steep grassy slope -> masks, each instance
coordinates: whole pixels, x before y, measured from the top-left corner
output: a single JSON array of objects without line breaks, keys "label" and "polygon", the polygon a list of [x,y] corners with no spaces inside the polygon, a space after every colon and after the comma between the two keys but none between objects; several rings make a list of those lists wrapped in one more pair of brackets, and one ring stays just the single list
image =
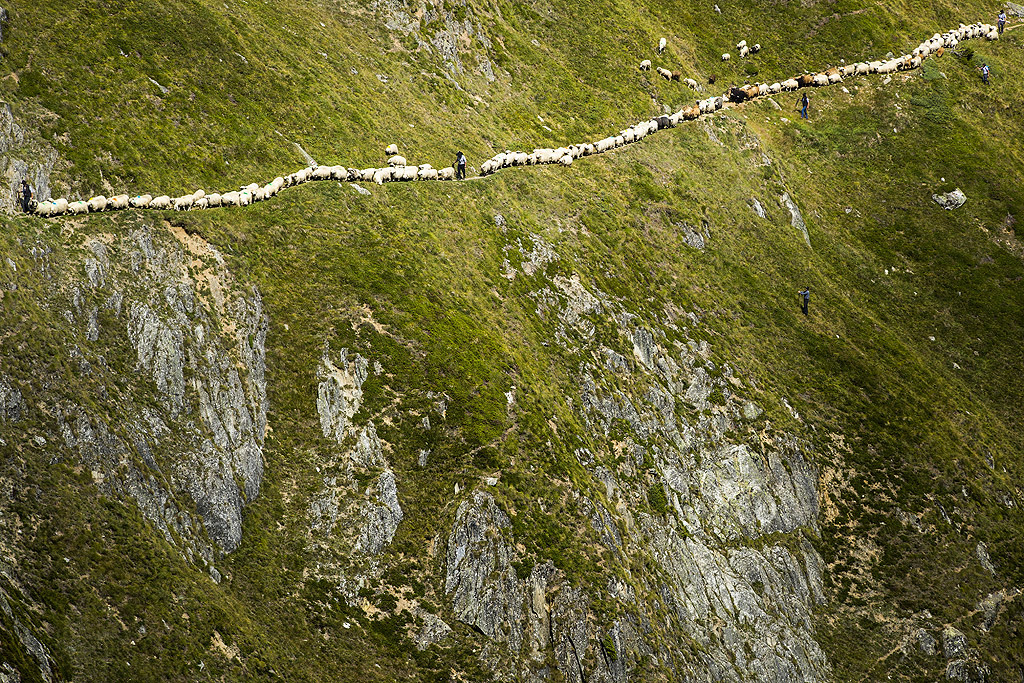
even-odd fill
[{"label": "steep grassy slope", "polygon": [[[39,675],[12,622],[27,624],[52,655],[57,679],[483,680],[488,638],[454,619],[444,584],[444,548],[458,505],[487,476],[501,479],[491,490],[511,516],[521,579],[548,560],[573,584],[591,591],[600,614],[627,613],[605,590],[608,577],[655,577],[654,562],[641,547],[619,559],[601,548],[583,517],[577,495],[611,498],[574,452],[587,447],[613,471],[624,467],[611,448],[577,408],[583,353],[559,341],[557,319],[537,315],[543,283],[573,276],[638,318],[671,323],[713,343],[713,360],[751,379],[738,392],[767,411],[751,430],[792,430],[816,453],[822,516],[814,543],[826,562],[827,601],[815,614],[815,632],[837,680],[935,680],[946,661],[900,642],[951,624],[964,631],[994,680],[1014,680],[1024,665],[1021,602],[1010,598],[984,629],[981,599],[1024,584],[1021,397],[1024,253],[1012,230],[1024,211],[1021,30],[994,44],[974,43],[973,63],[948,55],[888,84],[871,77],[812,92],[812,120],[799,122],[792,95],[681,126],[633,147],[562,168],[523,168],[464,183],[373,186],[368,197],[335,183],[308,184],[248,209],[176,215],[95,216],[76,222],[6,219],[0,246],[17,267],[0,305],[0,371],[26,395],[26,418],[4,424],[5,519],[3,568],[15,616],[0,614],[0,657],[30,681]],[[699,3],[444,3],[430,8],[449,17],[407,34],[401,3],[79,2],[13,4],[4,46],[11,73],[0,88],[15,109],[49,110],[41,129],[66,162],[53,184],[70,194],[226,189],[304,166],[294,140],[321,163],[380,164],[383,146],[396,141],[411,161],[445,164],[459,147],[474,161],[499,150],[592,140],[693,96],[685,88],[635,71],[662,34],[670,38],[662,63],[705,82],[777,77],[839,61],[905,50],[936,30],[984,17],[988,8],[949,3],[736,5],[720,2],[721,15]],[[65,344],[64,306],[44,297],[48,276],[30,249],[48,247],[71,269],[84,236],[121,235],[144,226],[162,235],[164,218],[221,250],[236,280],[259,287],[270,322],[267,346],[269,417],[263,489],[246,509],[242,546],[216,563],[225,580],[215,585],[131,506],[100,495],[88,473],[64,457],[52,413],[40,398],[54,391],[102,406],[101,389],[82,377]],[[308,510],[340,448],[323,437],[315,406],[324,345],[375,360],[355,422],[374,421],[396,475],[404,518],[366,583],[346,601],[338,577],[354,573],[311,543]],[[417,601],[456,629],[453,637],[420,651],[408,639],[426,617],[405,607]],[[635,514],[671,514],[658,480],[639,476],[652,493]],[[754,61],[717,61],[741,37],[766,46]],[[669,668],[650,657],[633,662],[633,679],[673,679]],[[941,211],[929,195],[959,186],[970,200],[956,212]],[[459,24],[459,70],[452,71],[437,33]],[[809,227],[809,249],[778,197],[793,195]],[[131,348],[92,347],[130,374]],[[529,273],[527,253],[546,244],[559,256]],[[799,315],[794,292],[806,283],[814,289],[809,319]],[[594,339],[629,356],[609,320]],[[982,58],[994,66],[994,83],[983,89],[973,68]],[[984,542],[996,572],[988,573],[977,557]],[[707,235],[704,250],[686,243],[694,229]],[[750,210],[753,197],[767,208],[767,220]]]}]

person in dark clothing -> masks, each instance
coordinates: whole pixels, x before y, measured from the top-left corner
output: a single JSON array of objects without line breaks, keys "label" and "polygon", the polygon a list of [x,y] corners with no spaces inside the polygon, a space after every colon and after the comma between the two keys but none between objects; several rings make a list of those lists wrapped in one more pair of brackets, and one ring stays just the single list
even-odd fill
[{"label": "person in dark clothing", "polygon": [[801,117],[805,119],[809,119],[808,114],[809,98],[806,92],[802,95],[801,102]]},{"label": "person in dark clothing", "polygon": [[458,151],[456,157],[456,179],[465,179],[466,167],[466,158],[464,154],[460,151]]},{"label": "person in dark clothing", "polygon": [[805,288],[799,291],[798,294],[801,304],[801,309],[804,315],[808,315],[808,308],[809,304],[810,292],[809,287],[805,287]]},{"label": "person in dark clothing", "polygon": [[998,33],[1001,34],[1004,32],[1005,25],[1007,18],[1005,10],[1001,10],[998,16],[997,25],[998,23]]},{"label": "person in dark clothing", "polygon": [[23,211],[27,213],[30,209],[32,196],[32,192],[30,187],[24,178],[22,181],[19,200]]},{"label": "person in dark clothing", "polygon": [[989,82],[990,69],[986,62],[980,69],[982,77],[983,83],[987,85]]}]

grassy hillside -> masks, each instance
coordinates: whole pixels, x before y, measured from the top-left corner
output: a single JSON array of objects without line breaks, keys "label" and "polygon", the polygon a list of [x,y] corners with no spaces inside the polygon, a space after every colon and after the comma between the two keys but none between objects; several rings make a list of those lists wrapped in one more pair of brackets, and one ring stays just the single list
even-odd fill
[{"label": "grassy hillside", "polygon": [[[1008,599],[989,629],[980,628],[979,603],[988,594],[1024,585],[1021,401],[1024,251],[1013,230],[1024,213],[1021,30],[996,43],[970,41],[973,57],[946,55],[886,84],[875,76],[812,92],[811,121],[800,121],[793,94],[734,109],[567,168],[518,168],[467,183],[371,185],[369,197],[338,183],[311,183],[245,209],[159,215],[96,215],[80,222],[5,219],[0,251],[18,265],[19,289],[0,299],[0,369],[21,386],[30,405],[47,380],[78,396],[99,390],[77,381],[62,342],[64,318],[37,298],[47,277],[32,270],[31,246],[76,249],[83,237],[172,223],[216,246],[238,280],[258,286],[270,320],[267,357],[270,410],[263,489],[247,509],[242,546],[218,564],[225,578],[218,586],[186,562],[132,507],[99,495],[88,477],[31,446],[33,435],[60,441],[42,407],[0,446],[5,478],[17,483],[8,508],[23,524],[3,545],[21,615],[54,656],[59,680],[481,680],[489,676],[477,656],[483,637],[447,616],[440,557],[462,489],[494,475],[530,568],[548,560],[585,588],[601,585],[609,564],[577,527],[570,488],[599,498],[605,487],[578,466],[573,449],[599,443],[571,404],[581,358],[556,343],[554,321],[537,316],[538,278],[502,275],[541,239],[559,254],[541,275],[576,276],[638,316],[661,320],[671,311],[693,312],[718,361],[740,369],[770,424],[801,434],[817,451],[822,529],[814,544],[827,562],[827,602],[815,616],[815,632],[838,680],[935,680],[946,662],[897,645],[919,623],[959,627],[997,680],[1014,680],[1024,665],[1022,602]],[[0,92],[16,112],[53,112],[33,120],[66,162],[52,184],[66,194],[210,191],[268,179],[306,165],[294,142],[323,164],[380,165],[384,146],[395,141],[412,163],[448,164],[458,148],[475,164],[497,151],[593,140],[694,97],[686,87],[635,70],[642,58],[717,84],[777,78],[828,64],[908,50],[935,31],[989,17],[987,6],[908,2],[877,6],[852,2],[768,4],[653,2],[438,3],[429,7],[448,16],[413,33],[386,27],[407,22],[385,3],[228,1],[20,2],[11,5]],[[367,381],[359,419],[374,417],[397,477],[404,519],[381,561],[381,582],[363,588],[361,609],[339,599],[308,544],[305,512],[337,447],[324,441],[316,415],[317,365],[325,347],[358,351],[384,369]],[[398,600],[414,597],[435,607],[456,636],[421,652],[406,637],[416,619]],[[0,657],[34,681],[31,664],[0,614]],[[458,21],[460,70],[453,71],[434,41]],[[969,198],[961,209],[943,212],[929,197],[958,186]],[[752,60],[718,61],[742,37],[765,48]],[[788,191],[809,226],[809,248],[778,198]],[[705,250],[687,247],[685,225],[708,231]],[[800,315],[794,292],[812,286],[811,316]],[[983,87],[974,68],[983,60],[993,66],[993,84]],[[978,562],[978,542],[988,547],[995,576]],[[642,573],[643,560],[631,557],[614,571]],[[434,407],[441,392],[448,398],[443,422]],[[664,57],[652,54],[662,35],[670,41]],[[766,220],[749,208],[754,197],[767,209]],[[418,467],[418,452],[430,449],[430,467]]]}]

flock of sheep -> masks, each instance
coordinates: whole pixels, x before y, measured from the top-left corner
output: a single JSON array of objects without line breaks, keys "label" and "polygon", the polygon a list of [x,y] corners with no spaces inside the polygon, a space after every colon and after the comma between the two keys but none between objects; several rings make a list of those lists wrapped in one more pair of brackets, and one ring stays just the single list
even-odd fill
[{"label": "flock of sheep", "polygon": [[[483,162],[479,172],[484,177],[506,167],[548,164],[571,165],[576,158],[601,153],[639,141],[657,131],[720,110],[727,101],[740,102],[758,97],[809,86],[823,86],[837,83],[849,76],[875,73],[884,74],[917,68],[931,54],[941,55],[945,49],[954,49],[960,41],[983,36],[989,40],[998,40],[997,27],[984,23],[968,25],[961,24],[958,28],[924,41],[910,54],[883,61],[864,62],[832,68],[816,74],[806,74],[771,84],[760,83],[732,88],[724,95],[705,98],[672,114],[655,117],[592,143],[573,144],[565,147],[536,149],[532,152],[504,151]],[[254,183],[233,191],[207,193],[202,189],[178,197],[143,195],[133,197],[123,194],[112,197],[97,196],[85,201],[69,201],[65,198],[41,202],[35,208],[36,214],[46,217],[128,209],[190,210],[247,205],[273,197],[282,189],[307,182],[328,180],[373,182],[379,184],[394,181],[455,180],[454,167],[435,169],[429,164],[410,166],[395,145],[389,145],[385,151],[389,156],[388,167],[359,169],[340,166],[311,166],[284,177],[278,177],[263,185]],[[759,51],[759,44],[747,49],[746,40],[737,45],[741,56]],[[678,80],[680,75],[659,67],[658,72],[667,78]],[[651,68],[651,60],[644,60],[639,67],[645,71]],[[658,48],[659,55],[666,48],[666,40],[661,38]],[[699,89],[695,80],[684,79],[691,88]]]}]

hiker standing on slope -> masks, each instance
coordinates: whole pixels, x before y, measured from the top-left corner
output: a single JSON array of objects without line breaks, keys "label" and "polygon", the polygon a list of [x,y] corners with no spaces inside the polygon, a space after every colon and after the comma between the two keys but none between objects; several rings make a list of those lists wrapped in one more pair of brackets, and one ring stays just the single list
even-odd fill
[{"label": "hiker standing on slope", "polygon": [[810,288],[805,286],[803,289],[798,292],[798,294],[801,304],[801,309],[804,315],[807,316],[808,312],[810,293]]},{"label": "hiker standing on slope", "polygon": [[805,119],[809,119],[807,112],[809,104],[809,98],[806,92],[802,94],[801,103],[801,117]]},{"label": "hiker standing on slope", "polygon": [[466,167],[466,156],[460,151],[458,151],[456,157],[456,179],[461,180],[465,179]]},{"label": "hiker standing on slope", "polygon": [[982,79],[984,84],[989,84],[989,79],[990,69],[986,62],[980,69],[982,75]]},{"label": "hiker standing on slope", "polygon": [[1006,20],[1006,13],[1004,8],[999,14],[997,23],[998,25],[998,33],[1002,34],[1004,31]]}]

